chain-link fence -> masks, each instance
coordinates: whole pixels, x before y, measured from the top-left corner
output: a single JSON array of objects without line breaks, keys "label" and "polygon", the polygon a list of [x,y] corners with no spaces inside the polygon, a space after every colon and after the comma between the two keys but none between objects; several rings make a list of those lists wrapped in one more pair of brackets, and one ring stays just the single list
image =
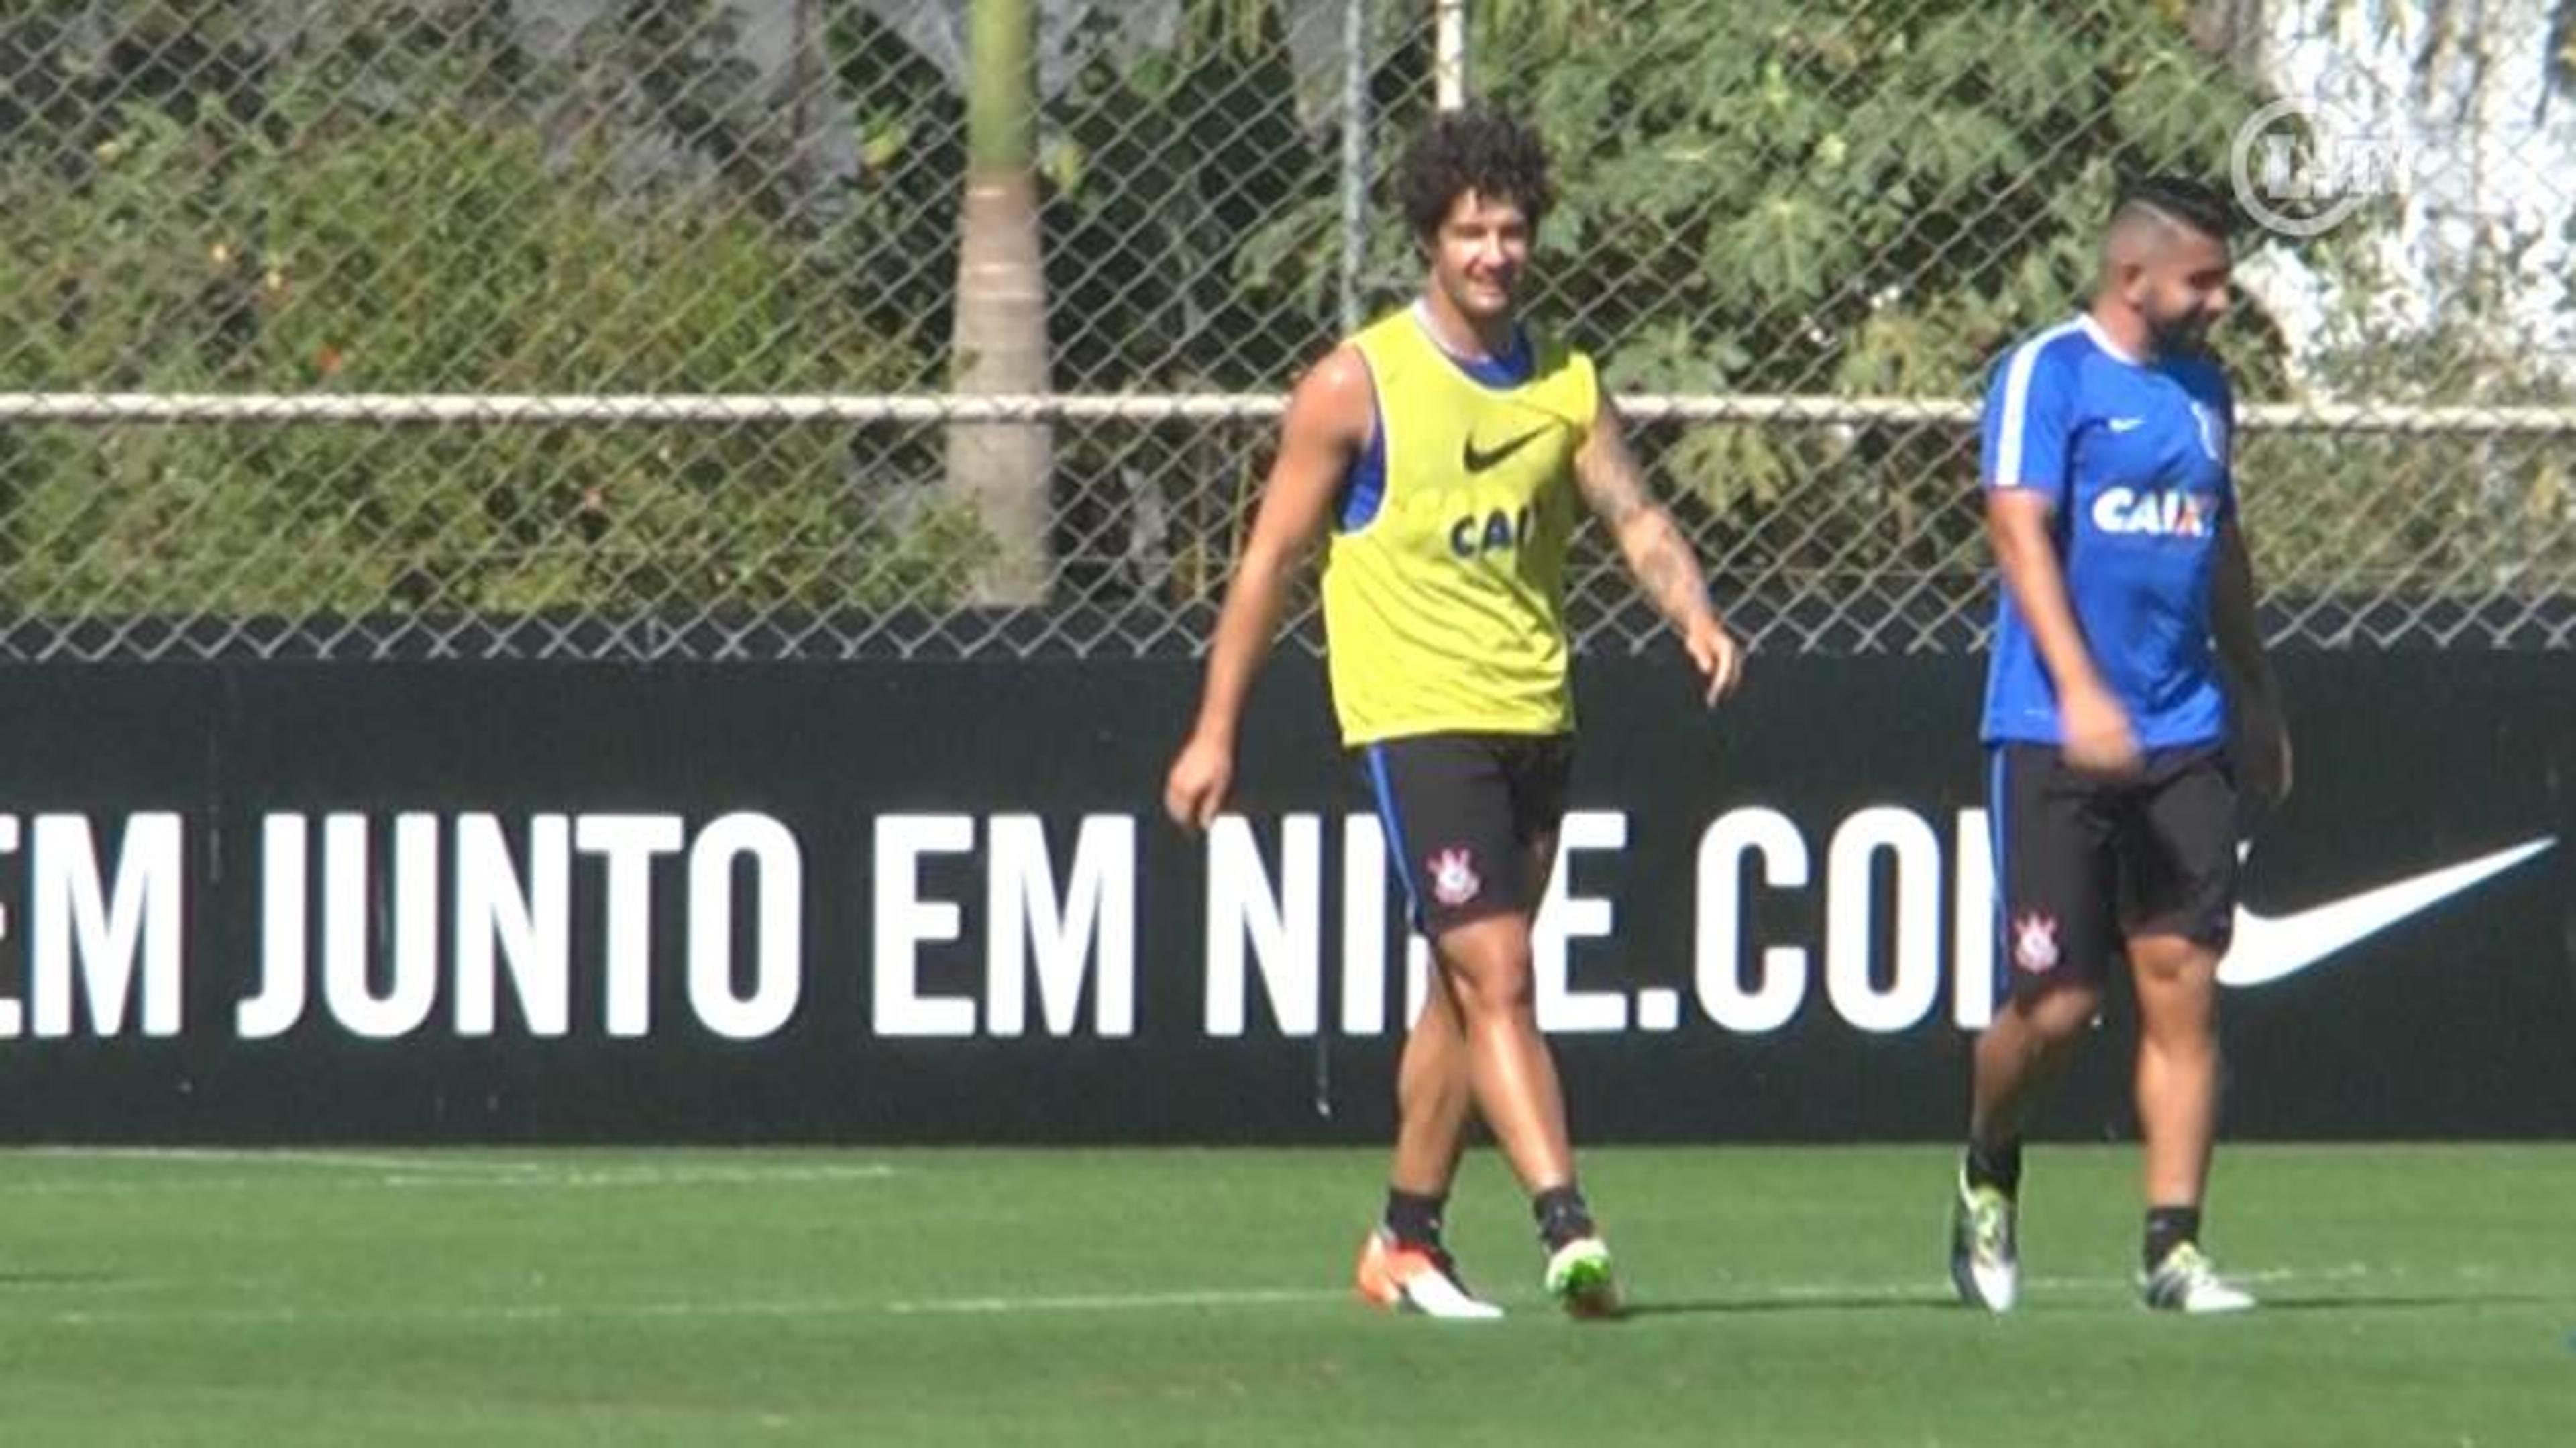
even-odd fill
[{"label": "chain-link fence", "polygon": [[[2239,249],[2247,299],[2220,338],[2249,402],[2239,470],[2278,636],[2322,643],[2576,646],[2569,269],[2568,11],[2548,0],[2391,12],[2357,41],[2348,3],[1905,0],[1668,6],[1645,0],[339,0],[20,0],[0,18],[0,650],[15,658],[298,656],[716,657],[1187,649],[1202,642],[1265,467],[1281,389],[1350,322],[1403,301],[1420,278],[1382,182],[1446,82],[1531,114],[1557,151],[1563,197],[1544,230],[1532,315],[1598,353],[1629,405],[1656,483],[1702,546],[1723,599],[1767,649],[1973,647],[1990,611],[1976,511],[1973,401],[1984,366],[2018,334],[2063,317],[2088,288],[2098,223],[2121,176],[2162,169],[2228,178],[2265,224]],[[1586,648],[1633,648],[1655,632],[1597,539],[1586,539],[1571,610]],[[2480,181],[2432,164],[2468,146]]]}]

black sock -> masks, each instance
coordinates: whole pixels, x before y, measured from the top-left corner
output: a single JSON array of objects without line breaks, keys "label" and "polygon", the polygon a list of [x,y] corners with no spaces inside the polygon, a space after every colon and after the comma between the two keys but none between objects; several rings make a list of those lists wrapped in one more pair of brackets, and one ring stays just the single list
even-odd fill
[{"label": "black sock", "polygon": [[1563,1185],[1542,1190],[1533,1197],[1533,1212],[1538,1224],[1540,1238],[1551,1252],[1575,1240],[1595,1234],[1596,1228],[1579,1186],[1569,1182]]},{"label": "black sock", "polygon": [[2009,1198],[2017,1198],[2022,1169],[2022,1142],[2017,1138],[2002,1146],[1984,1146],[1971,1139],[1967,1146],[1964,1161],[1964,1174],[1970,1187],[1993,1187]]},{"label": "black sock", "polygon": [[2145,1217],[2143,1255],[2146,1269],[2152,1272],[2176,1246],[2186,1242],[2197,1242],[2201,1223],[2201,1212],[2197,1206],[2165,1206],[2149,1208]]},{"label": "black sock", "polygon": [[1399,1242],[1411,1245],[1438,1247],[1441,1241],[1446,1196],[1417,1194],[1389,1187],[1383,1221],[1389,1235]]}]

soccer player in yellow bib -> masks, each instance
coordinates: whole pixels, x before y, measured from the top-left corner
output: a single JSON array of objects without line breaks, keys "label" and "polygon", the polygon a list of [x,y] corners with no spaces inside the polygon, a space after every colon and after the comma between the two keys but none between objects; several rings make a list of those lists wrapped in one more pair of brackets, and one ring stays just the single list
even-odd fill
[{"label": "soccer player in yellow bib", "polygon": [[1166,810],[1183,827],[1204,828],[1226,803],[1245,694],[1274,637],[1290,577],[1320,538],[1329,681],[1342,737],[1373,795],[1416,924],[1433,944],[1438,980],[1407,1039],[1397,1077],[1398,1127],[1384,1219],[1363,1243],[1357,1274],[1361,1295],[1386,1308],[1463,1319],[1500,1315],[1466,1288],[1441,1240],[1441,1220],[1471,1109],[1481,1114],[1534,1202],[1548,1292],[1574,1316],[1611,1315],[1620,1301],[1610,1256],[1577,1182],[1559,1082],[1533,1011],[1531,925],[1554,859],[1574,730],[1563,614],[1565,560],[1580,498],[1604,523],[1642,589],[1677,631],[1712,704],[1738,680],[1740,650],[1711,607],[1701,570],[1680,530],[1653,501],[1589,358],[1521,325],[1516,306],[1538,226],[1553,197],[1545,150],[1531,128],[1486,109],[1441,115],[1407,158],[1401,201],[1428,271],[1419,299],[1341,343],[1293,388],[1278,453],[1215,630],[1199,714],[1166,779]]}]

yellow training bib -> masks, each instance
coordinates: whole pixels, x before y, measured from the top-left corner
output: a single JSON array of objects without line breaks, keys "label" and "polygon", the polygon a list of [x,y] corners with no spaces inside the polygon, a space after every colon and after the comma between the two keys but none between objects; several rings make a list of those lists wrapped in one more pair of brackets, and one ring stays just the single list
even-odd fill
[{"label": "yellow training bib", "polygon": [[1590,433],[1600,401],[1595,369],[1586,355],[1543,340],[1525,340],[1526,380],[1484,380],[1439,347],[1414,309],[1376,321],[1353,340],[1372,376],[1377,406],[1376,437],[1346,484],[1321,575],[1330,687],[1346,745],[1431,733],[1554,734],[1574,727],[1562,609],[1565,557],[1577,510],[1572,461]]}]

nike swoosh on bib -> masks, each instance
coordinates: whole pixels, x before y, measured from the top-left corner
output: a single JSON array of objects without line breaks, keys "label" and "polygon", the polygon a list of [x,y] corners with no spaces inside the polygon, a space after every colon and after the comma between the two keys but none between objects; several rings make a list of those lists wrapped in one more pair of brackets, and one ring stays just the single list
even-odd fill
[{"label": "nike swoosh on bib", "polygon": [[2231,986],[2259,985],[2295,974],[2401,921],[2553,847],[2556,837],[2545,837],[2279,916],[2265,916],[2240,906],[2235,917],[2233,944],[2217,970],[2220,983]]},{"label": "nike swoosh on bib", "polygon": [[1472,435],[1462,444],[1462,460],[1467,471],[1480,472],[1496,465],[1549,430],[1547,426],[1543,425],[1512,438],[1490,450],[1479,450]]}]

